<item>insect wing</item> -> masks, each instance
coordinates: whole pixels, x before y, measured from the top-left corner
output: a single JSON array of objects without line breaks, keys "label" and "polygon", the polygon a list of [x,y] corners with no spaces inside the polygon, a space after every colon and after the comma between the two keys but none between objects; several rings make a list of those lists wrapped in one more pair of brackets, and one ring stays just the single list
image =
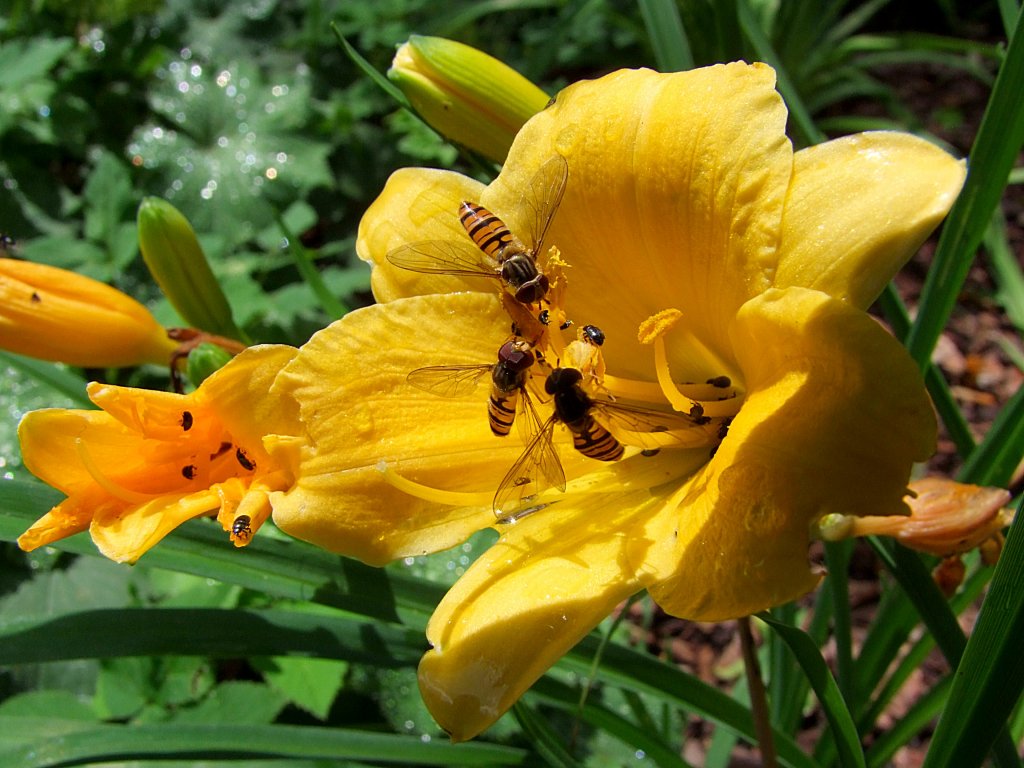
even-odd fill
[{"label": "insect wing", "polygon": [[477,387],[481,379],[492,370],[493,365],[455,365],[453,366],[432,366],[416,369],[410,372],[407,377],[407,382],[418,389],[443,397],[453,398],[465,396],[473,392]]},{"label": "insect wing", "polygon": [[529,242],[536,258],[544,253],[544,241],[549,227],[559,207],[565,190],[568,174],[567,161],[560,155],[556,155],[544,164],[531,181],[530,187],[524,195],[520,204],[529,227]]},{"label": "insect wing", "polygon": [[554,414],[540,429],[502,480],[493,500],[494,513],[504,522],[520,518],[524,509],[531,506],[533,497],[551,485],[564,492],[566,485],[565,476],[552,439],[556,420]]},{"label": "insect wing", "polygon": [[[706,443],[706,432],[701,422],[691,415],[674,412],[667,412],[619,403],[597,401],[593,403],[592,414],[597,421],[625,444],[638,446],[644,449],[654,449],[662,447],[684,447],[690,443],[700,445]],[[693,440],[686,440],[686,432],[692,432]]]},{"label": "insect wing", "polygon": [[399,247],[386,254],[387,260],[395,266],[412,271],[423,273],[499,278],[499,267],[490,257],[470,242],[439,240],[413,242]]}]

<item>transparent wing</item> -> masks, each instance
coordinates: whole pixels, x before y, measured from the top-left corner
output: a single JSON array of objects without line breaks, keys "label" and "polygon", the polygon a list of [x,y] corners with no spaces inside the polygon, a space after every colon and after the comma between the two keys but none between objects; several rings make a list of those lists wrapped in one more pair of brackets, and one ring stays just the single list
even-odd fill
[{"label": "transparent wing", "polygon": [[395,266],[415,272],[496,278],[500,277],[499,266],[494,261],[467,239],[465,242],[441,240],[421,241],[401,246],[389,252],[386,256],[387,260]]},{"label": "transparent wing", "polygon": [[556,155],[543,165],[531,180],[530,187],[523,195],[520,204],[525,211],[524,217],[530,228],[528,232],[528,243],[533,249],[534,256],[539,257],[544,253],[544,241],[549,227],[560,205],[565,189],[568,173],[566,159],[560,155]]},{"label": "transparent wing", "polygon": [[502,522],[510,522],[523,516],[525,510],[530,507],[536,495],[552,485],[562,491],[566,488],[565,476],[552,439],[557,418],[553,415],[543,425],[502,480],[493,500],[494,512]]},{"label": "transparent wing", "polygon": [[706,424],[711,420],[700,417],[674,412],[668,412],[618,403],[594,401],[592,415],[617,438],[623,443],[649,449],[672,446],[701,445],[708,442]]},{"label": "transparent wing", "polygon": [[493,365],[456,365],[452,366],[433,366],[416,369],[410,372],[407,377],[407,383],[419,389],[443,397],[451,398],[464,396],[474,391],[483,377],[491,372]]}]

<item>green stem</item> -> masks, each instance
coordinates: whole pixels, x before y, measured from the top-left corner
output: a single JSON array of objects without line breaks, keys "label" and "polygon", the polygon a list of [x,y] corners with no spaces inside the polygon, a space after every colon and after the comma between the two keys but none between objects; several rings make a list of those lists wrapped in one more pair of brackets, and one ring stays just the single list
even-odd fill
[{"label": "green stem", "polygon": [[750,617],[744,617],[737,620],[754,722],[760,749],[763,768],[777,768],[777,758],[771,724],[767,697],[752,631]]}]

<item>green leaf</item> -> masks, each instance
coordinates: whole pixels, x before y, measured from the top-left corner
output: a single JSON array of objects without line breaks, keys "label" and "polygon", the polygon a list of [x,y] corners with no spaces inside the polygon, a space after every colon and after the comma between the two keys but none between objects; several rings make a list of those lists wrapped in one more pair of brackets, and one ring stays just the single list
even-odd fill
[{"label": "green leaf", "polygon": [[853,719],[836,682],[816,645],[807,634],[796,628],[776,620],[765,612],[757,617],[767,623],[787,644],[797,659],[815,692],[830,726],[829,730],[837,745],[839,761],[844,768],[866,768],[866,762]]},{"label": "green leaf", "polygon": [[541,756],[546,764],[554,768],[577,768],[581,765],[569,752],[562,740],[545,718],[538,713],[523,699],[519,699],[514,703],[512,711],[527,737]]},{"label": "green leaf", "polygon": [[28,746],[0,751],[0,763],[7,768],[58,768],[104,762],[131,760],[205,759],[213,755],[223,759],[253,761],[274,757],[331,761],[373,761],[445,766],[490,766],[523,765],[528,753],[520,749],[483,743],[454,744],[422,741],[417,737],[399,736],[347,729],[283,725],[257,725],[239,726],[199,723],[95,727],[66,734],[59,738],[38,738]]},{"label": "green leaf", "polygon": [[922,368],[927,365],[936,341],[946,324],[973,259],[973,255],[983,237],[1002,194],[1003,188],[1024,140],[1024,82],[1024,13],[1019,13],[1016,28],[998,75],[970,154],[968,175],[963,188],[946,221],[922,290],[918,314],[906,340],[907,349]]},{"label": "green leaf", "polygon": [[1006,734],[1005,725],[1024,688],[1024,656],[1019,648],[1024,633],[1024,532],[1020,523],[1021,507],[1017,508],[1018,519],[1011,526],[985,601],[982,606],[977,623],[956,672],[949,700],[932,738],[923,768],[969,768],[980,765],[1000,733]]},{"label": "green leaf", "polygon": [[271,724],[287,703],[283,694],[263,684],[249,681],[227,681],[216,686],[211,693],[194,707],[177,709],[171,721],[177,724],[193,723],[200,724],[221,725],[233,730],[245,731],[248,726]]},{"label": "green leaf", "polygon": [[19,694],[0,702],[0,752],[23,745],[31,744],[34,740],[56,738],[77,730],[85,730],[95,726],[98,718],[95,712],[76,695],[68,691],[38,690]]},{"label": "green leaf", "polygon": [[290,610],[147,608],[126,608],[122,609],[70,612],[57,616],[36,617],[6,613],[0,620],[0,664],[19,664],[72,659],[181,654],[222,657],[273,656],[288,653],[361,662],[386,667],[416,664],[427,646],[420,631],[343,615],[333,616]]},{"label": "green leaf", "polygon": [[292,703],[321,720],[326,719],[333,701],[341,687],[348,665],[341,661],[310,658],[278,656],[271,658],[254,659],[252,663],[263,676],[269,686],[283,695]]},{"label": "green leaf", "polygon": [[692,69],[695,65],[692,53],[677,5],[671,0],[638,0],[639,7],[655,57],[658,69],[662,72],[682,71]]}]

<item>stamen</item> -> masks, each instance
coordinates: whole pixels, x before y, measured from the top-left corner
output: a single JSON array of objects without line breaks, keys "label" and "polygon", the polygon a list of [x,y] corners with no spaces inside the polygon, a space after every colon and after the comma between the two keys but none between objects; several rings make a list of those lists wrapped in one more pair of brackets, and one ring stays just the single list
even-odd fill
[{"label": "stamen", "polygon": [[664,334],[671,330],[682,317],[682,313],[678,309],[670,308],[661,311],[642,322],[638,331],[638,339],[641,344],[654,344],[655,366],[658,383],[664,396],[676,411],[689,413],[698,403],[682,394],[673,382],[668,365],[666,349],[663,338]]},{"label": "stamen", "polygon": [[[700,383],[675,384],[669,368],[664,337],[684,317],[681,311],[670,307],[657,313],[641,323],[638,333],[639,343],[653,345],[656,375],[661,394],[676,411],[693,414],[698,410],[707,418],[734,417],[739,412],[742,401],[728,376],[720,375]],[[615,387],[609,382],[609,389],[615,391]]]},{"label": "stamen", "polygon": [[387,483],[398,490],[411,496],[431,502],[454,506],[486,506],[492,503],[493,494],[481,492],[465,492],[447,491],[420,484],[401,476],[382,461],[377,466]]},{"label": "stamen", "polygon": [[145,494],[133,491],[118,484],[105,475],[93,461],[82,438],[75,438],[75,446],[78,456],[87,472],[96,482],[102,488],[112,496],[126,502],[134,504],[147,502],[156,496],[155,494]]}]

